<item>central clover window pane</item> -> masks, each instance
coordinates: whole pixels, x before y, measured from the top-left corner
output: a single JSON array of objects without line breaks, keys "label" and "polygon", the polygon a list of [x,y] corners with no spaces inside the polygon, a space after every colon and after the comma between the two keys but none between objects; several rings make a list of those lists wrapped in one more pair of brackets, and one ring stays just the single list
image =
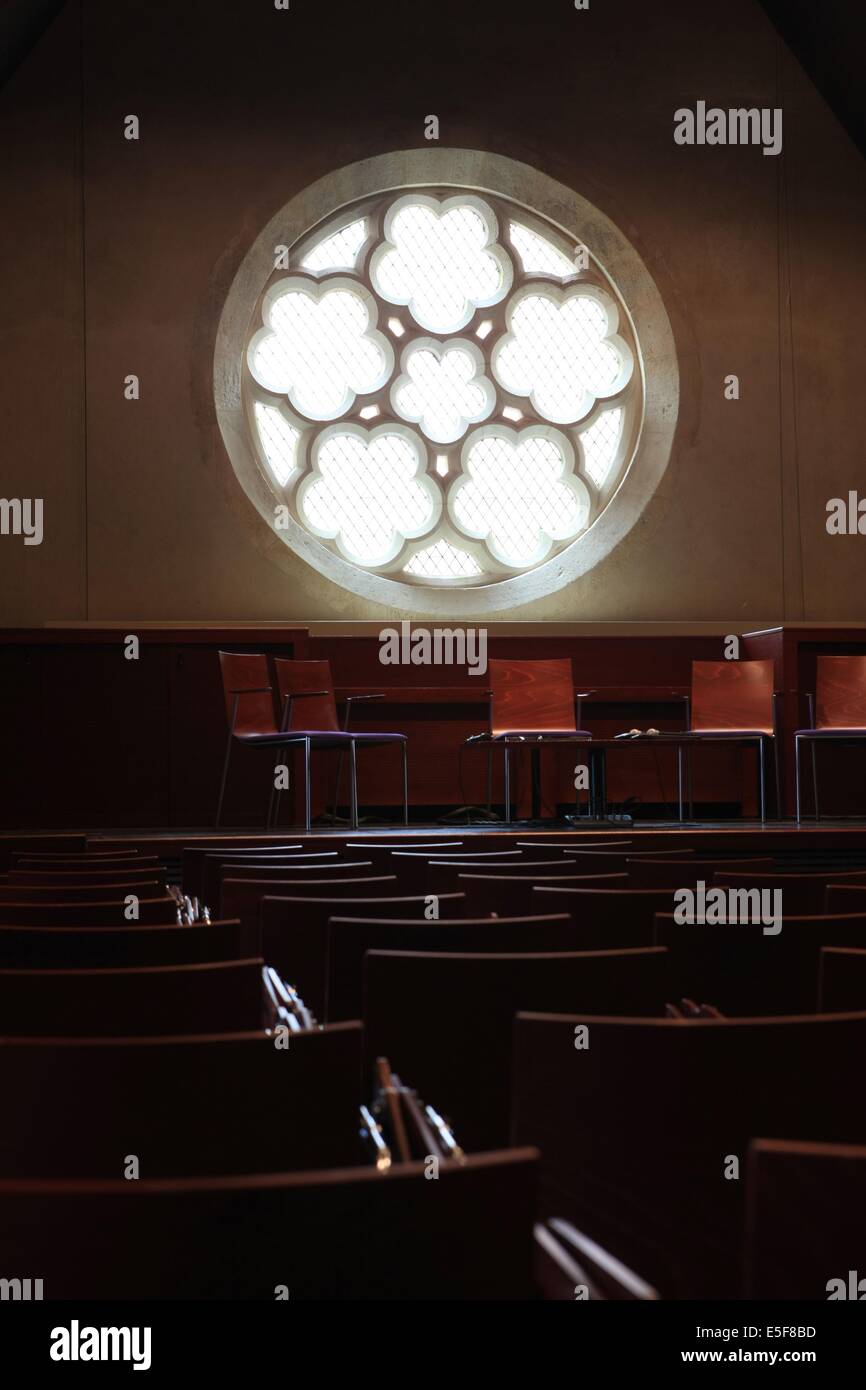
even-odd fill
[{"label": "central clover window pane", "polygon": [[392,402],[397,412],[405,419],[419,423],[425,435],[435,443],[450,443],[460,438],[468,424],[486,418],[492,412],[495,402],[495,390],[483,373],[483,357],[476,345],[457,341],[439,345],[433,340],[420,340],[405,350],[402,362],[404,373],[395,383],[391,393]]}]

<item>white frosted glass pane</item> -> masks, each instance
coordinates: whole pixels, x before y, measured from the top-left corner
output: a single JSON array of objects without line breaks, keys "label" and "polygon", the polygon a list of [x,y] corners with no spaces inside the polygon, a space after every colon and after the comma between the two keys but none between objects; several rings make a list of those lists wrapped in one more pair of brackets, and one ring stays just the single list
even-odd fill
[{"label": "white frosted glass pane", "polygon": [[278,484],[284,486],[289,480],[296,469],[295,455],[297,443],[300,438],[300,431],[290,425],[279,409],[256,402],[254,409],[255,420],[264,453],[270,470]]},{"label": "white frosted glass pane", "polygon": [[366,238],[367,232],[366,219],[359,219],[349,224],[338,232],[322,240],[305,255],[301,263],[304,268],[313,272],[341,269],[351,270],[355,268],[357,256]]},{"label": "white frosted glass pane", "polygon": [[419,577],[434,579],[467,578],[478,576],[483,572],[474,557],[461,549],[456,548],[443,538],[415,555],[404,568],[404,572]]},{"label": "white frosted glass pane", "polygon": [[518,223],[512,221],[509,228],[511,239],[520,258],[524,272],[528,274],[547,274],[562,278],[575,274],[576,267],[552,242]]},{"label": "white frosted glass pane", "polygon": [[579,438],[583,449],[585,471],[597,487],[601,487],[606,479],[615,461],[623,425],[624,413],[621,408],[614,408],[602,413],[590,428],[580,432]]}]

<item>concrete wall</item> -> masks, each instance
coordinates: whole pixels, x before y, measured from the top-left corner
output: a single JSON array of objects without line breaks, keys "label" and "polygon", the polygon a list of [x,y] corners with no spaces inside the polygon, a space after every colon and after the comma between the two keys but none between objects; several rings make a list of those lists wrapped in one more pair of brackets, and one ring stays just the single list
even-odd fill
[{"label": "concrete wall", "polygon": [[[266,556],[267,531],[234,478],[215,422],[211,387],[214,335],[227,288],[252,239],[280,206],[329,169],[384,151],[422,145],[424,115],[439,114],[442,144],[493,151],[525,161],[582,193],[614,220],[642,255],[666,302],[679,352],[681,405],[673,456],[662,486],[629,536],[594,570],[557,594],[503,616],[523,619],[720,621],[734,628],[787,619],[856,620],[864,614],[863,538],[826,536],[826,499],[865,485],[866,391],[861,387],[861,326],[866,315],[864,162],[752,0],[716,7],[623,0],[576,12],[567,0],[543,0],[510,23],[494,0],[412,7],[389,0],[370,6],[292,0],[288,13],[260,3],[189,0],[183,5],[87,0],[84,18],[71,2],[0,96],[2,333],[0,337],[0,496],[44,496],[46,535],[41,548],[0,536],[0,622],[22,624],[62,619],[376,619],[390,615],[342,591],[297,560],[288,576]],[[772,159],[754,148],[680,147],[673,142],[673,111],[701,100],[720,105],[784,107],[784,153]],[[123,400],[125,374],[141,377],[141,401]],[[123,117],[140,116],[141,140],[123,140]],[[741,400],[724,400],[723,377],[740,376]]]}]

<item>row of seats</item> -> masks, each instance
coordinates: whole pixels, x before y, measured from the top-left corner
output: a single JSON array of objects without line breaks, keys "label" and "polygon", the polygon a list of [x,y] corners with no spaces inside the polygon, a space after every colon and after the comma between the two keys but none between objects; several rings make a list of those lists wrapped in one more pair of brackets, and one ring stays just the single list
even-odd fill
[{"label": "row of seats", "polygon": [[[13,855],[0,908],[18,911],[0,925],[0,1087],[9,1121],[0,1144],[0,1221],[9,1218],[18,1263],[46,1270],[46,1297],[148,1296],[271,1297],[280,1285],[297,1297],[575,1297],[574,1268],[596,1298],[823,1296],[835,1262],[855,1258],[856,1221],[839,1218],[865,1172],[855,1096],[866,1037],[866,909],[866,874],[854,867],[809,869],[760,854],[697,854],[673,838],[661,846],[575,835],[539,841],[494,837],[402,842],[353,839],[192,846],[183,853],[181,890],[151,854]],[[359,1107],[372,1093],[382,1055],[446,1116],[467,1157],[442,1162],[434,1182],[423,1164],[398,1162],[379,1173],[359,1145]],[[781,931],[679,922],[671,909],[674,892],[697,885],[771,888],[784,879]],[[774,1254],[782,1207],[766,1198],[778,1169],[790,1186],[815,1176],[824,1221],[820,1260],[786,1234],[786,1260]],[[318,1021],[281,1039],[267,973],[295,988]],[[119,925],[130,883],[155,884],[153,920]],[[75,1240],[101,1212],[98,1242]],[[123,1248],[145,1249],[133,1272]]]}]

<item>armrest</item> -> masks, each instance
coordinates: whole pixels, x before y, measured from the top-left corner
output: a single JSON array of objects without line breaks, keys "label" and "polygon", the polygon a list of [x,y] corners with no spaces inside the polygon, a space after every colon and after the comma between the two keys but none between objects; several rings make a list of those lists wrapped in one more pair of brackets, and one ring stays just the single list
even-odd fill
[{"label": "armrest", "polygon": [[345,698],[345,702],[346,710],[343,725],[343,729],[345,732],[348,728],[352,704],[356,702],[376,700],[385,700],[385,693],[367,693],[369,694],[351,695]]},{"label": "armrest", "polygon": [[331,692],[327,690],[319,690],[317,691],[299,691],[287,693],[284,697],[283,715],[281,723],[281,732],[287,732],[290,720],[293,701],[296,699],[308,698],[320,696],[326,696]]}]

